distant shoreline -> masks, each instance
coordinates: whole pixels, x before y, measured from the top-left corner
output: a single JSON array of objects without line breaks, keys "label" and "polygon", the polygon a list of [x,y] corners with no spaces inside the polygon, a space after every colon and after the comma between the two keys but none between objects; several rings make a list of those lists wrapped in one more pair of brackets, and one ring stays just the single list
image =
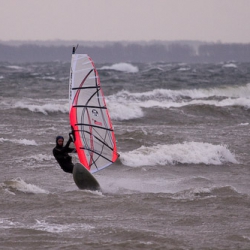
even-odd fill
[{"label": "distant shoreline", "polygon": [[87,53],[93,58],[96,63],[138,62],[139,63],[163,61],[168,62],[204,63],[212,63],[226,61],[250,62],[250,43],[231,43],[192,41],[117,41],[84,41],[76,40],[69,41],[59,40],[37,41],[13,41],[0,41],[0,61],[3,62],[17,63],[30,62],[42,62],[59,60],[62,61],[69,61],[73,45],[74,46],[79,45],[77,52],[80,53]]}]

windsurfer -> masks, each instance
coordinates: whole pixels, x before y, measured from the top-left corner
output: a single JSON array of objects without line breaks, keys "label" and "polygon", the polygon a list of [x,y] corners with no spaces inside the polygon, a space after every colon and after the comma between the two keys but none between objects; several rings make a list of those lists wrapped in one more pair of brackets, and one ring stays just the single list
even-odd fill
[{"label": "windsurfer", "polygon": [[63,170],[64,171],[68,173],[73,173],[74,164],[72,162],[72,157],[67,153],[74,153],[77,151],[73,148],[70,148],[69,146],[72,141],[73,143],[73,140],[71,136],[69,134],[69,138],[65,146],[63,146],[64,142],[64,138],[61,136],[57,136],[56,139],[56,146],[53,150],[53,154],[60,166]]}]

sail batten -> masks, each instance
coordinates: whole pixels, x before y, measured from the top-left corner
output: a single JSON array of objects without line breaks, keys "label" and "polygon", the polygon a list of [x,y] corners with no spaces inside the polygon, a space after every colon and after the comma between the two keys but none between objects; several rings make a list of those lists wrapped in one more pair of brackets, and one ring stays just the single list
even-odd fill
[{"label": "sail batten", "polygon": [[90,86],[92,87],[88,86],[90,87],[78,87],[72,88],[72,90],[83,89],[100,89],[100,87],[98,86]]},{"label": "sail batten", "polygon": [[73,54],[72,56],[70,77],[69,90],[69,98],[70,112],[69,114],[70,122],[74,135],[75,141],[74,141],[80,163],[91,172],[95,172],[106,167],[115,162],[118,157],[115,135],[101,86],[99,76],[92,59],[87,54]]},{"label": "sail batten", "polygon": [[107,107],[103,106],[95,106],[81,105],[74,105],[71,107],[76,108],[81,108],[79,107],[84,108],[90,108],[103,109],[107,109]]},{"label": "sail batten", "polygon": [[105,158],[106,160],[112,163],[113,162],[109,159],[103,156],[102,154],[90,149],[86,148],[82,147],[84,148],[80,148],[86,150],[90,152],[92,152],[100,156],[101,157]]},{"label": "sail batten", "polygon": [[[83,123],[76,123],[75,125],[87,126],[91,126],[93,128],[97,128],[109,131],[114,131],[114,130],[110,128],[106,128],[104,127],[91,124]],[[76,130],[79,131],[85,132],[86,131],[86,133],[90,133],[90,132],[85,130],[86,129],[81,129],[83,130]]]}]

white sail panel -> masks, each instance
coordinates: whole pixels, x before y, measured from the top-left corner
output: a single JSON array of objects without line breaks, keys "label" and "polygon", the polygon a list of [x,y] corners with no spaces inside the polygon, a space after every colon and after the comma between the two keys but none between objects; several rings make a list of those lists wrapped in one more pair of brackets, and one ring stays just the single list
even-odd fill
[{"label": "white sail panel", "polygon": [[99,170],[110,165],[116,160],[118,156],[115,137],[111,121],[109,115],[104,96],[102,91],[98,74],[93,62],[89,56],[85,54],[73,54],[72,57],[70,79],[69,95],[70,109],[70,121],[72,129],[74,132],[75,141],[74,141],[80,161],[86,168],[92,172]]}]

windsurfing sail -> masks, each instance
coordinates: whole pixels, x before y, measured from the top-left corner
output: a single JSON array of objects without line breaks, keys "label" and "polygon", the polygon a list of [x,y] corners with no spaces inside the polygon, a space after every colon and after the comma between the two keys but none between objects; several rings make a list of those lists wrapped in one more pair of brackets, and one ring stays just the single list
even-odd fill
[{"label": "windsurfing sail", "polygon": [[76,148],[80,163],[92,173],[102,169],[110,165],[116,161],[118,157],[116,142],[114,131],[100,83],[99,75],[92,59],[86,54],[74,54],[75,50],[73,47],[73,53],[72,55],[69,88],[69,104],[70,106],[69,117],[74,139],[74,143]]}]

